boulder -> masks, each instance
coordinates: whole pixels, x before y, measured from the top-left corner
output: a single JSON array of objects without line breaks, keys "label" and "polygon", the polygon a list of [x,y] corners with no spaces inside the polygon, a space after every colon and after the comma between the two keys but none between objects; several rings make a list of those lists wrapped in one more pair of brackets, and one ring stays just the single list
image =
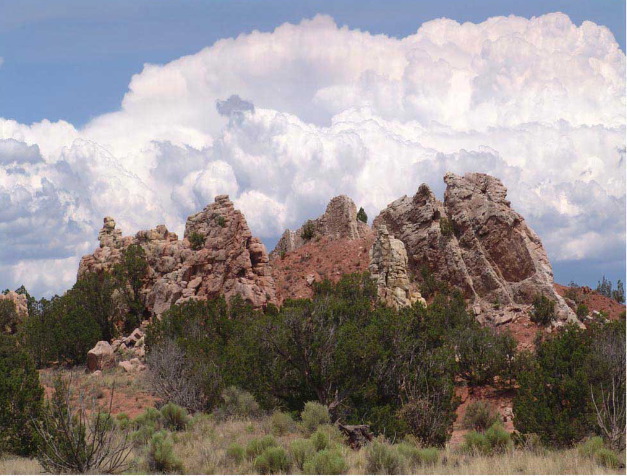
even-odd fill
[{"label": "boulder", "polygon": [[117,365],[127,372],[130,373],[140,372],[146,370],[146,365],[141,362],[138,358],[133,358],[126,361],[122,361]]},{"label": "boulder", "polygon": [[107,368],[111,368],[115,366],[115,360],[113,348],[107,341],[100,341],[87,353],[87,367],[88,371],[93,372],[98,370],[102,370]]}]

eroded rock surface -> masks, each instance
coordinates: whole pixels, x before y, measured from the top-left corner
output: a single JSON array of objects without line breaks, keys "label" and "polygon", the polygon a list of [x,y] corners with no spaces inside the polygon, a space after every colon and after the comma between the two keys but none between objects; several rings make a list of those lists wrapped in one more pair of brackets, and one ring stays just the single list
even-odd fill
[{"label": "eroded rock surface", "polygon": [[397,308],[410,306],[417,301],[425,302],[421,295],[410,281],[407,270],[408,260],[404,243],[390,235],[385,225],[380,225],[377,230],[377,236],[370,251],[370,262],[369,269],[371,276],[377,283],[377,291],[379,299],[389,306]]},{"label": "eroded rock surface", "polygon": [[20,294],[14,291],[8,291],[6,294],[0,293],[0,301],[6,300],[12,302],[15,306],[15,310],[17,314],[18,318],[23,319],[28,317],[28,303],[26,295]]},{"label": "eroded rock surface", "polygon": [[133,237],[123,237],[121,231],[115,228],[115,221],[109,217],[105,218],[103,227],[99,235],[100,247],[93,254],[82,257],[77,276],[90,272],[108,271],[121,260],[123,250],[132,244],[140,245],[144,249],[149,266],[142,292],[142,298],[147,309],[154,315],[160,315],[172,305],[190,299],[203,299],[223,295],[228,299],[235,295],[239,295],[254,306],[259,307],[276,302],[276,292],[265,247],[251,232],[242,213],[235,208],[227,195],[220,195],[202,211],[188,218],[183,241],[177,235],[168,231],[163,224],[153,229],[139,232]]},{"label": "eroded rock surface", "polygon": [[484,174],[472,173],[462,176],[447,174],[444,179],[447,185],[444,203],[438,201],[426,185],[422,185],[413,198],[405,196],[387,206],[374,221],[374,226],[386,225],[388,230],[405,243],[410,269],[419,277],[421,269],[426,268],[438,279],[460,288],[474,303],[477,314],[491,308],[495,302],[504,305],[531,303],[536,295],[543,294],[556,302],[556,308],[559,319],[576,321],[575,315],[553,288],[553,272],[546,253],[539,238],[520,215],[512,209],[506,197],[507,191],[499,179]]},{"label": "eroded rock surface", "polygon": [[355,240],[372,236],[372,231],[368,225],[358,220],[356,204],[349,198],[343,194],[332,199],[329,203],[324,214],[318,218],[307,222],[301,227],[295,231],[289,230],[285,231],[271,254],[273,258],[295,250],[301,247],[312,240],[322,238]]}]

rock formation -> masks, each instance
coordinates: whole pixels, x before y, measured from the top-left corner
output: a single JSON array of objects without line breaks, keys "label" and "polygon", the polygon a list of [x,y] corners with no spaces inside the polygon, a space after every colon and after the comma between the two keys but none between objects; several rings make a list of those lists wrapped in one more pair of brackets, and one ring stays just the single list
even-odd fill
[{"label": "rock formation", "polygon": [[296,231],[286,229],[272,253],[271,257],[294,251],[315,238],[326,237],[333,239],[342,239],[355,240],[369,236],[373,233],[368,225],[357,219],[357,209],[353,201],[345,195],[340,195],[332,199],[328,205],[324,214],[318,218],[307,222]]},{"label": "rock formation", "polygon": [[373,230],[366,224],[357,219],[357,210],[353,200],[343,195],[332,199],[328,205],[324,214],[317,219],[309,220],[296,231],[286,230],[270,256],[273,273],[277,287],[277,296],[280,302],[288,298],[310,298],[313,294],[313,283],[326,279],[337,281],[342,275],[367,271],[369,263],[369,250],[374,239]]},{"label": "rock formation", "polygon": [[20,294],[14,291],[9,291],[5,293],[7,294],[0,293],[0,301],[6,300],[12,302],[15,306],[15,310],[18,318],[21,319],[28,317],[28,303],[26,295]]},{"label": "rock formation", "polygon": [[264,246],[257,238],[253,237],[242,213],[235,208],[227,195],[220,195],[201,212],[188,217],[183,240],[179,240],[177,235],[168,231],[163,224],[153,229],[139,232],[133,237],[123,237],[121,231],[115,228],[115,222],[111,217],[104,218],[104,225],[99,235],[100,247],[92,254],[82,258],[78,273],[79,278],[87,272],[109,271],[122,258],[122,252],[132,244],[140,245],[144,249],[149,267],[142,291],[142,297],[146,307],[153,315],[160,315],[172,305],[190,299],[202,299],[223,295],[228,299],[235,295],[239,295],[254,306],[259,307],[276,302],[275,287],[270,270],[268,256]]},{"label": "rock formation", "polygon": [[445,175],[446,190],[444,203],[439,202],[426,185],[422,185],[413,198],[405,196],[387,206],[374,221],[374,226],[386,225],[388,230],[405,243],[409,257],[409,267],[417,275],[426,267],[438,279],[460,288],[474,303],[476,313],[487,311],[495,301],[501,305],[529,304],[537,294],[543,294],[556,302],[556,309],[560,320],[576,320],[575,315],[553,288],[553,274],[547,255],[540,240],[521,216],[512,209],[506,198],[507,190],[498,179],[484,174],[472,173],[462,177],[452,174]]},{"label": "rock formation", "polygon": [[397,309],[411,305],[417,301],[425,302],[421,295],[410,282],[407,270],[408,259],[404,243],[390,235],[385,225],[379,225],[377,232],[377,236],[370,251],[370,264],[369,269],[371,276],[376,282],[379,299],[386,304]]}]

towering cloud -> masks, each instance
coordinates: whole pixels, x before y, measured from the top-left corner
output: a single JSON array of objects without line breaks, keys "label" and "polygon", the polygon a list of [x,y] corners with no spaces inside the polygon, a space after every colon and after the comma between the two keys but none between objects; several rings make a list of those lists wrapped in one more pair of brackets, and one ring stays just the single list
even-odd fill
[{"label": "towering cloud", "polygon": [[608,29],[588,22],[576,27],[563,13],[534,18],[498,17],[476,24],[440,19],[423,24],[414,35],[398,39],[337,26],[331,18],[321,15],[296,25],[286,24],[269,33],[258,32],[221,40],[199,52],[162,65],[148,65],[132,79],[119,111],[97,117],[80,130],[65,122],[25,125],[0,118],[0,277],[3,287],[15,287],[23,282],[37,293],[60,292],[72,283],[79,257],[93,246],[103,215],[112,215],[126,232],[163,223],[180,232],[187,216],[205,206],[217,194],[228,193],[247,216],[253,232],[271,241],[286,227],[296,227],[306,218],[319,215],[330,198],[343,192],[365,207],[370,217],[401,194],[413,194],[420,183],[439,184],[445,172],[483,171],[502,178],[514,204],[541,236],[552,260],[591,259],[608,262],[625,260],[625,57]]}]

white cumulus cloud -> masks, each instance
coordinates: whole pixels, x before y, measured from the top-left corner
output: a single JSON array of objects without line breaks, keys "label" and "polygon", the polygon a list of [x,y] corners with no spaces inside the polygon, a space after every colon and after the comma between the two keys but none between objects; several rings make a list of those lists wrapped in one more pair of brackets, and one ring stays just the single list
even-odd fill
[{"label": "white cumulus cloud", "polygon": [[36,294],[59,292],[73,284],[78,259],[94,247],[103,216],[112,214],[127,234],[162,223],[180,234],[187,216],[203,208],[217,194],[228,193],[245,214],[254,233],[271,242],[287,227],[294,227],[322,212],[330,197],[342,193],[349,195],[373,217],[389,202],[427,182],[442,195],[444,172],[482,171],[500,177],[508,187],[513,205],[527,218],[545,242],[552,260],[625,260],[625,57],[608,28],[585,22],[577,26],[565,15],[557,13],[534,18],[496,17],[477,24],[438,19],[417,26],[417,33],[398,39],[338,26],[329,16],[318,16],[295,25],[285,24],[268,33],[257,32],[219,41],[199,52],[162,65],[148,65],[132,79],[118,111],[97,117],[80,130],[64,121],[26,125],[0,118],[0,275],[5,287],[30,286]]}]

